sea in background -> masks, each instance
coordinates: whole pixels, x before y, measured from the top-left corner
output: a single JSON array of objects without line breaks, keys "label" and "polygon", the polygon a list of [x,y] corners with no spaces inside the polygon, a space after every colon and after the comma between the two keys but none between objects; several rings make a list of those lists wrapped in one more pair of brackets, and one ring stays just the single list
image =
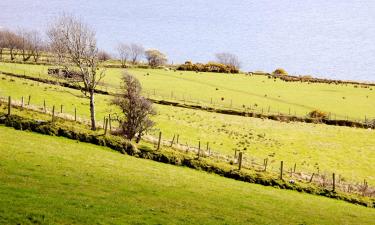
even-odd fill
[{"label": "sea in background", "polygon": [[63,12],[76,15],[96,29],[99,47],[115,54],[118,42],[134,42],[142,44],[147,48],[156,48],[167,54],[171,63],[182,63],[187,60],[198,62],[206,62],[214,59],[214,54],[218,52],[230,52],[238,55],[242,63],[242,69],[246,71],[260,70],[270,72],[279,67],[286,69],[290,74],[305,75],[336,79],[375,81],[375,1],[333,0],[328,1],[324,0],[261,0],[257,1],[241,0],[232,1],[228,0],[139,0],[135,1],[125,0],[92,0],[88,1],[72,0],[0,0],[0,28],[22,28],[44,30],[52,20]]}]

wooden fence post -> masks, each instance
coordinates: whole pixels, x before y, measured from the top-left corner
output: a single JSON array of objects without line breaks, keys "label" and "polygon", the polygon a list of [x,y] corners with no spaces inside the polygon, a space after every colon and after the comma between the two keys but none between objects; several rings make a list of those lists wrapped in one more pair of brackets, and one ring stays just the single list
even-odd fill
[{"label": "wooden fence post", "polygon": [[335,173],[332,174],[332,180],[333,178],[332,183],[332,189],[334,193],[335,191]]},{"label": "wooden fence post", "polygon": [[313,173],[309,181],[309,183],[311,183],[315,174],[316,173]]},{"label": "wooden fence post", "polygon": [[264,160],[264,171],[266,172],[267,167],[268,163],[268,158],[267,158],[265,159]]},{"label": "wooden fence post", "polygon": [[109,123],[108,121],[109,125],[109,130],[112,131],[111,120],[111,114],[108,115],[108,119]]},{"label": "wooden fence post", "polygon": [[63,105],[61,103],[60,108],[60,113],[63,113]]},{"label": "wooden fence post", "polygon": [[239,170],[241,170],[242,164],[242,159],[243,153],[241,152],[239,152],[238,162],[239,164]]},{"label": "wooden fence post", "polygon": [[172,139],[170,147],[172,147],[174,143],[175,137],[175,133]]},{"label": "wooden fence post", "polygon": [[280,168],[280,178],[282,181],[283,177],[283,161],[281,161]]},{"label": "wooden fence post", "polygon": [[198,151],[198,160],[200,156],[201,146],[201,142],[199,140]]},{"label": "wooden fence post", "polygon": [[74,120],[77,121],[77,110],[75,106],[74,111]]},{"label": "wooden fence post", "polygon": [[22,95],[21,100],[21,107],[23,110],[24,106],[24,97]]},{"label": "wooden fence post", "polygon": [[52,122],[54,122],[55,118],[55,107],[53,104],[52,113]]},{"label": "wooden fence post", "polygon": [[108,118],[106,118],[105,121],[105,128],[104,135],[108,134],[107,133],[108,125]]},{"label": "wooden fence post", "polygon": [[295,173],[296,169],[296,162],[294,165],[293,173]]},{"label": "wooden fence post", "polygon": [[44,113],[46,113],[46,103],[45,99],[43,103]]},{"label": "wooden fence post", "polygon": [[30,105],[31,97],[31,95],[28,96],[28,101],[27,105]]},{"label": "wooden fence post", "polygon": [[179,134],[177,134],[176,142],[178,145],[179,141]]},{"label": "wooden fence post", "polygon": [[12,115],[11,114],[11,96],[8,96],[8,116]]},{"label": "wooden fence post", "polygon": [[158,141],[157,150],[161,149],[160,148],[161,140],[162,132],[159,132],[159,136]]}]

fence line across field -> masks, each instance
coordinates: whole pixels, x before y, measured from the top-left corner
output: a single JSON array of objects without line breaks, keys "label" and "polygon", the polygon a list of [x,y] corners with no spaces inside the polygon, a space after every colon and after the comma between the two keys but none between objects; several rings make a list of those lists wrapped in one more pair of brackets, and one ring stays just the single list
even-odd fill
[{"label": "fence line across field", "polygon": [[[283,111],[270,106],[270,105],[261,107],[256,105],[256,103],[252,104],[236,104],[236,101],[232,99],[223,99],[211,97],[202,98],[200,99],[192,98],[191,94],[171,91],[170,94],[160,93],[160,91],[155,89],[144,89],[144,95],[150,98],[152,97],[157,98],[161,100],[172,100],[180,102],[186,104],[193,104],[201,106],[208,106],[213,108],[234,110],[238,111],[258,113],[264,115],[281,115],[296,116],[304,118],[307,118],[308,110],[304,113],[296,113],[300,110],[296,110],[291,107]],[[337,114],[338,113],[327,112],[327,117],[334,120],[338,119],[347,120],[364,123],[366,123],[374,119],[375,119],[368,115],[364,115],[362,118],[345,115]],[[43,69],[36,72],[16,68],[20,66],[16,64],[9,65],[7,64],[3,65],[11,70],[22,71],[24,76],[28,73],[33,73],[40,78],[42,74],[46,72]],[[108,85],[113,86],[114,85],[106,84],[102,86],[108,91]],[[238,106],[242,105],[243,107]],[[117,89],[115,87],[111,87]]]},{"label": "fence line across field", "polygon": [[[297,111],[290,107],[289,107],[287,111],[276,110],[272,107],[270,105],[261,107],[255,106],[251,104],[247,105],[241,104],[246,107],[240,107],[236,104],[234,100],[230,99],[226,104],[222,101],[216,97],[216,99],[211,97],[207,97],[206,100],[202,99],[198,99],[192,98],[190,94],[179,93],[179,95],[173,92],[169,95],[160,93],[154,89],[144,89],[144,95],[150,99],[169,100],[173,100],[182,103],[186,104],[187,103],[192,105],[207,106],[214,108],[221,109],[225,109],[234,110],[242,112],[256,113],[264,115],[280,115],[295,116],[305,118],[309,117],[307,115],[309,112],[303,114],[297,113]],[[328,119],[336,120],[337,119],[347,120],[365,123],[373,119],[367,115],[362,118],[345,115],[346,116],[335,113],[327,112]]]},{"label": "fence line across field", "polygon": [[[339,174],[338,185],[336,182],[336,174],[332,172],[332,179],[327,178],[326,174],[321,175],[319,169],[316,174],[315,172],[310,175],[307,173],[296,171],[297,163],[292,164],[289,171],[284,163],[284,161],[280,161],[280,167],[271,165],[272,162],[268,162],[268,158],[264,159],[263,163],[257,163],[253,156],[250,161],[246,156],[246,152],[235,150],[234,152],[234,156],[225,155],[212,150],[207,141],[206,150],[205,150],[202,143],[199,139],[196,147],[189,146],[187,143],[185,149],[179,148],[175,145],[184,146],[183,144],[179,144],[180,140],[180,134],[175,134],[171,140],[162,140],[162,132],[160,131],[157,140],[153,135],[150,141],[156,145],[154,149],[159,150],[163,145],[171,147],[176,150],[196,154],[198,158],[203,157],[212,157],[220,161],[238,165],[238,170],[245,169],[253,169],[259,172],[268,172],[274,174],[278,174],[279,179],[288,179],[292,183],[296,182],[294,178],[311,182],[313,182],[325,188],[330,184],[333,191],[337,189],[346,192],[353,192],[364,195],[375,196],[375,188],[374,190],[368,186],[366,179],[365,178],[363,184],[343,183],[342,182]],[[32,105],[29,100],[27,105],[24,104],[24,97],[22,97],[20,101],[14,101],[10,95],[8,98],[0,97],[0,100],[7,103],[7,114],[12,115],[12,106],[15,106],[27,109],[31,109],[43,113],[52,115],[51,121],[54,122],[56,117],[58,117],[74,121],[79,121],[88,124],[88,120],[77,119],[77,114],[73,116],[62,112],[63,107],[60,108],[60,113],[55,113],[55,106],[52,107],[52,111],[48,110],[44,103],[43,107]],[[107,135],[110,115],[104,118],[103,128],[104,130],[104,135]],[[75,107],[75,112],[77,112]]]}]

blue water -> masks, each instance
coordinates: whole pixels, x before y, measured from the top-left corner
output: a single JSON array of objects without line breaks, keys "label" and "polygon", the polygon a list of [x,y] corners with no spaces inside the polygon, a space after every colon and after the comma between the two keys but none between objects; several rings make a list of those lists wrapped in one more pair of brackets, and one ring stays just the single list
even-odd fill
[{"label": "blue water", "polygon": [[23,27],[44,30],[52,19],[63,12],[75,14],[96,29],[100,47],[114,53],[116,44],[120,41],[141,43],[147,48],[158,48],[169,56],[170,62],[177,63],[189,60],[204,62],[213,59],[215,53],[225,51],[237,54],[241,60],[243,69],[251,71],[257,70],[272,71],[278,67],[285,68],[290,74],[311,74],[315,76],[343,79],[375,81],[375,1],[325,0],[266,0],[262,1],[228,0],[155,0],[151,1],[145,0],[130,1],[126,0],[87,1],[69,0],[62,1],[54,0],[0,0],[0,26],[11,28]]}]

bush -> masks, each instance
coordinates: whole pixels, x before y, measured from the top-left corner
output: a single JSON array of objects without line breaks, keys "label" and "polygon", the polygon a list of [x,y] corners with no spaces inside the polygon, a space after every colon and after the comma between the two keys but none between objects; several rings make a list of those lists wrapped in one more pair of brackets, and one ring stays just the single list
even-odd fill
[{"label": "bush", "polygon": [[177,67],[177,70],[187,71],[206,72],[226,73],[239,73],[239,71],[236,67],[229,65],[222,64],[214,62],[210,62],[206,64],[198,63],[193,64],[191,61],[186,61],[185,64],[182,64]]},{"label": "bush", "polygon": [[310,118],[317,119],[327,119],[327,113],[319,110],[314,110],[310,112],[309,111],[308,115]]},{"label": "bush", "polygon": [[287,71],[285,69],[281,68],[277,68],[273,73],[273,75],[288,75]]}]

